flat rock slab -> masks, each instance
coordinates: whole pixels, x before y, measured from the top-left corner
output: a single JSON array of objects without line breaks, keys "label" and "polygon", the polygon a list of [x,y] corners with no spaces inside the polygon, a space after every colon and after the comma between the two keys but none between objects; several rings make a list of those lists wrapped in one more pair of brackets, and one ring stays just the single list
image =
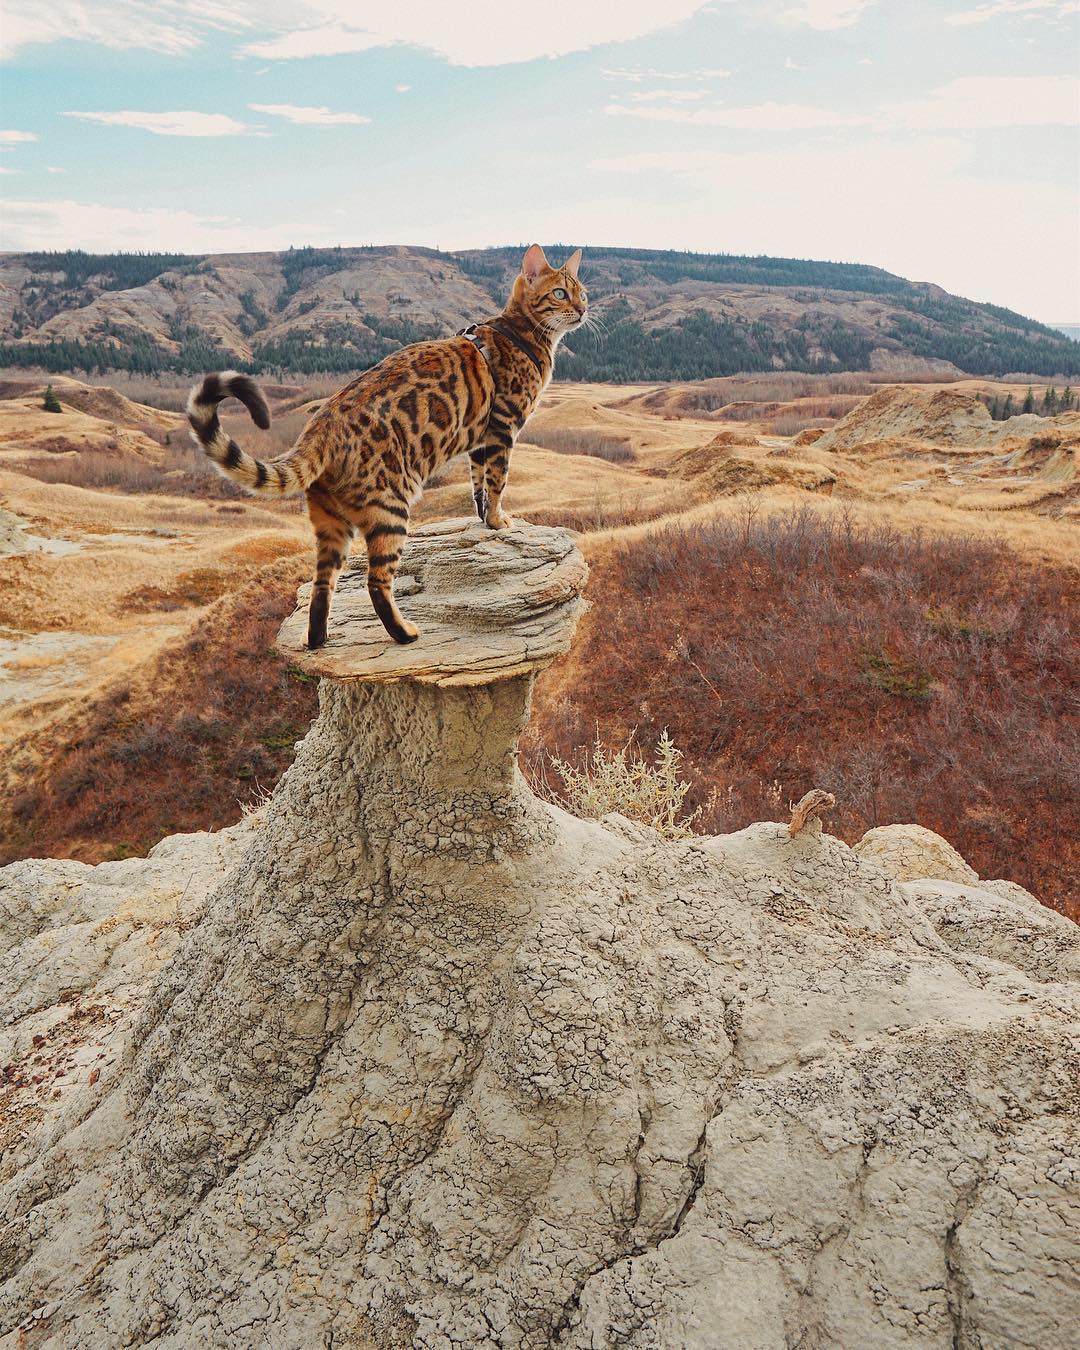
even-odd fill
[{"label": "flat rock slab", "polygon": [[403,611],[421,630],[417,642],[395,645],[375,615],[366,588],[366,558],[354,558],[342,574],[333,602],[328,642],[315,652],[306,647],[307,613],[311,584],[299,588],[297,610],[281,625],[277,647],[305,671],[335,680],[388,682],[408,679],[441,685],[475,685],[536,671],[567,650],[586,603],[582,597],[589,570],[569,530],[519,523],[496,533],[475,520],[458,518],[420,527],[407,541],[394,590]]}]

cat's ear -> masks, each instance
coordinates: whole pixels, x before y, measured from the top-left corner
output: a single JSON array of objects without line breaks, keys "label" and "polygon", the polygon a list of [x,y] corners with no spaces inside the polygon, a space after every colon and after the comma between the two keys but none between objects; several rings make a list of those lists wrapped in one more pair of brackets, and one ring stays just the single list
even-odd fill
[{"label": "cat's ear", "polygon": [[563,269],[576,279],[582,256],[582,251],[579,247],[563,264]]},{"label": "cat's ear", "polygon": [[524,256],[521,271],[527,282],[533,284],[543,272],[551,270],[543,249],[535,243],[527,251]]}]

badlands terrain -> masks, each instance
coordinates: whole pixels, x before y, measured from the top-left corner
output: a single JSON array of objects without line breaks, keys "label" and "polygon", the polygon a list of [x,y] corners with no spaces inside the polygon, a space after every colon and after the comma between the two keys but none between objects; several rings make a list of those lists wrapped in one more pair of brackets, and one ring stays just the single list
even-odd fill
[{"label": "badlands terrain", "polygon": [[[592,568],[591,605],[572,653],[540,677],[524,742],[526,766],[542,790],[561,795],[551,755],[579,762],[595,739],[648,756],[666,728],[682,750],[695,830],[736,830],[757,819],[787,820],[788,805],[816,785],[838,796],[828,828],[851,843],[875,826],[916,819],[948,837],[983,876],[1004,877],[1075,917],[1080,870],[1075,689],[1080,413],[991,420],[983,399],[1026,391],[984,380],[891,385],[869,376],[783,374],[654,385],[555,383],[514,452],[508,501],[512,514],[537,524],[573,527]],[[311,566],[310,531],[299,500],[270,504],[241,496],[200,463],[188,446],[180,412],[185,385],[115,375],[115,389],[50,375],[62,412],[42,411],[46,376],[13,374],[0,389],[0,862],[33,855],[101,860],[145,853],[169,833],[229,825],[266,798],[315,712],[315,679],[273,647],[274,634]],[[265,457],[283,452],[331,381],[267,384],[275,421],[267,434],[237,416],[230,423],[245,445]],[[417,516],[422,522],[469,514],[466,466],[456,464],[430,485]]]},{"label": "badlands terrain", "polygon": [[[446,252],[423,247],[370,246],[219,255],[31,253],[0,256],[0,364],[45,366],[50,370],[194,371],[240,366],[257,372],[351,370],[371,364],[404,341],[445,334],[502,308],[521,259],[522,247]],[[1080,349],[1060,332],[1000,307],[966,300],[927,282],[911,281],[870,266],[784,258],[591,247],[585,246],[584,275],[604,341],[588,331],[568,338],[559,357],[563,377],[581,380],[694,379],[744,370],[865,371],[957,377],[962,371],[998,377],[1019,371],[1076,378],[1080,373]],[[573,246],[552,245],[548,256],[561,261]]]}]

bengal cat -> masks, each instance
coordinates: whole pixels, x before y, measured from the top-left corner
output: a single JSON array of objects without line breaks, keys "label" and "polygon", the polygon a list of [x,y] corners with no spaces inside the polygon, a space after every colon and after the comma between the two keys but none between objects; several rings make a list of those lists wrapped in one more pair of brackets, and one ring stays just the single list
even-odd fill
[{"label": "bengal cat", "polygon": [[253,379],[231,372],[208,375],[190,394],[187,410],[194,437],[220,471],[252,492],[282,495],[305,491],[317,548],[317,564],[309,610],[308,647],[325,644],[332,596],[355,533],[363,534],[368,556],[367,588],[377,615],[394,641],[407,644],[418,637],[418,629],[401,614],[393,596],[393,582],[408,531],[410,508],[433,472],[457,454],[469,453],[473,496],[478,516],[494,531],[510,525],[501,505],[513,443],[551,377],[556,348],[563,335],[581,326],[587,318],[587,294],[578,277],[580,248],[558,268],[550,266],[542,249],[534,244],[525,254],[508,303],[498,318],[480,322],[458,336],[406,345],[335,394],[309,421],[291,451],[269,464],[247,454],[221,427],[216,406],[231,395],[242,402],[259,428],[270,426],[268,406]]}]

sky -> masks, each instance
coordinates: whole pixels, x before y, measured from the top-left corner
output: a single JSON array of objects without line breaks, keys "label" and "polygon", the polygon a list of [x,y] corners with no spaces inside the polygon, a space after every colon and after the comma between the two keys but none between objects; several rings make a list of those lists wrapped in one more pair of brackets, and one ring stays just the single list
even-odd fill
[{"label": "sky", "polygon": [[2,0],[0,87],[0,248],[222,252],[333,244],[406,243],[453,249],[538,240],[584,245],[592,244],[775,255],[867,263],[1055,324],[1080,320],[1080,0],[545,0],[103,0]]}]

